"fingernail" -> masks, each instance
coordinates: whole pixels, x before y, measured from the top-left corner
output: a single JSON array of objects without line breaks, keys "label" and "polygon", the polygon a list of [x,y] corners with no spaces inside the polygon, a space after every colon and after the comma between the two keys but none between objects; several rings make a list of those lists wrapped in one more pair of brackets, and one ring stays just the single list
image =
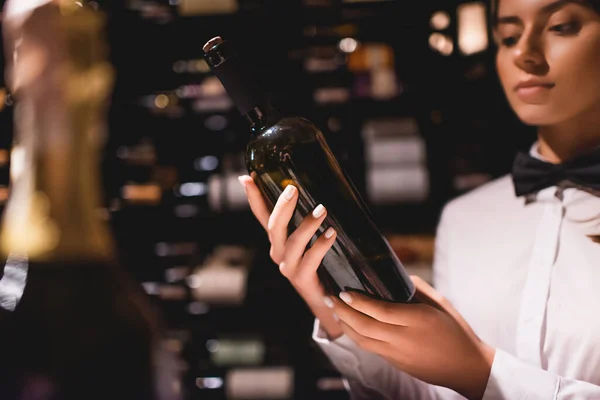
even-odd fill
[{"label": "fingernail", "polygon": [[296,190],[295,186],[291,185],[288,185],[285,189],[283,193],[285,200],[289,201],[290,200],[292,199],[296,191]]},{"label": "fingernail", "polygon": [[320,204],[314,209],[314,210],[312,214],[314,218],[318,218],[322,216],[324,214],[325,210],[324,206]]},{"label": "fingernail", "polygon": [[238,176],[238,180],[243,187],[245,188],[246,186],[246,184],[243,178],[245,177],[242,176]]},{"label": "fingernail", "polygon": [[332,315],[334,320],[337,321],[339,321],[340,320],[338,316],[336,315],[338,314],[333,313],[333,315]]},{"label": "fingernail", "polygon": [[325,305],[329,308],[333,308],[334,307],[334,303],[333,303],[332,299],[326,296],[325,298],[324,296],[324,301]]},{"label": "fingernail", "polygon": [[335,233],[335,230],[331,227],[325,231],[324,235],[326,239],[330,239]]},{"label": "fingernail", "polygon": [[348,304],[352,302],[352,297],[349,293],[345,292],[341,292],[339,295],[340,299],[346,303],[348,303]]}]

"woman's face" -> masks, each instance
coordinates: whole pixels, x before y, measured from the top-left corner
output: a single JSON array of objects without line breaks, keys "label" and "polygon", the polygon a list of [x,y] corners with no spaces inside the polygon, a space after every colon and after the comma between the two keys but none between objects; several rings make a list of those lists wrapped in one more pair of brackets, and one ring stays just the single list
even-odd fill
[{"label": "woman's face", "polygon": [[558,124],[572,119],[586,112],[600,112],[600,15],[582,1],[562,0],[500,0],[497,14],[498,18],[495,33],[499,47],[496,59],[498,73],[509,102],[521,120],[527,124],[541,126]]}]

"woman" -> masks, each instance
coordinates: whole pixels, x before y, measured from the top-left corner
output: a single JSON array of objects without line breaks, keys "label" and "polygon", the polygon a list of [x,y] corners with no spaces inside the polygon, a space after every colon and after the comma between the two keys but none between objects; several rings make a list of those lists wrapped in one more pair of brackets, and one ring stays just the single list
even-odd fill
[{"label": "woman", "polygon": [[310,215],[288,240],[286,229],[296,203],[297,191],[288,187],[270,214],[250,176],[240,177],[255,215],[268,232],[272,247],[271,256],[317,317],[314,338],[348,382],[352,398],[429,399],[600,399],[600,294],[600,244],[593,240],[600,232],[600,0],[500,0],[495,13],[495,34],[497,38],[497,70],[509,103],[523,122],[538,127],[538,139],[528,154],[518,154],[512,176],[505,176],[450,202],[443,211],[437,233],[434,272],[435,290],[416,278],[417,289],[438,305],[382,303],[353,293],[342,293],[339,298],[321,300],[322,293],[315,271],[336,236],[322,235],[306,254],[302,252],[327,212]]}]

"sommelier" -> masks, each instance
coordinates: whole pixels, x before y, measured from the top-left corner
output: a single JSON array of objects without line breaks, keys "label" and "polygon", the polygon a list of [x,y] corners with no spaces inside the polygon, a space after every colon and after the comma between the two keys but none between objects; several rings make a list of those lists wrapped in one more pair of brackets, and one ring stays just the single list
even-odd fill
[{"label": "sommelier", "polygon": [[286,230],[298,198],[297,190],[287,189],[271,211],[250,176],[240,177],[253,212],[269,235],[272,257],[316,316],[314,339],[346,379],[353,399],[560,399],[600,399],[600,325],[598,321],[600,274],[600,101],[600,4],[598,0],[567,1],[543,0],[500,0],[494,10],[494,32],[498,46],[496,59],[499,76],[510,105],[523,123],[537,127],[538,138],[528,154],[519,153],[511,173],[450,202],[443,210],[437,232],[433,288],[415,277],[414,281],[423,304],[393,304],[372,300],[356,293],[342,292],[338,298],[326,297],[315,272],[337,236],[324,234],[304,253],[312,235],[317,232],[327,212],[327,204],[307,216],[290,241]]}]

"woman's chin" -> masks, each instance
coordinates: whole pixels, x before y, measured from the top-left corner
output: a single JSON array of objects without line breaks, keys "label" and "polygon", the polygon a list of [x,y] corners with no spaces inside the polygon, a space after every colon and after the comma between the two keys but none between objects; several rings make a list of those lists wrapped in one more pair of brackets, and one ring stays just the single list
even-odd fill
[{"label": "woman's chin", "polygon": [[560,122],[563,118],[559,113],[540,107],[528,106],[515,110],[518,117],[524,124],[532,126],[544,126],[556,124]]}]

